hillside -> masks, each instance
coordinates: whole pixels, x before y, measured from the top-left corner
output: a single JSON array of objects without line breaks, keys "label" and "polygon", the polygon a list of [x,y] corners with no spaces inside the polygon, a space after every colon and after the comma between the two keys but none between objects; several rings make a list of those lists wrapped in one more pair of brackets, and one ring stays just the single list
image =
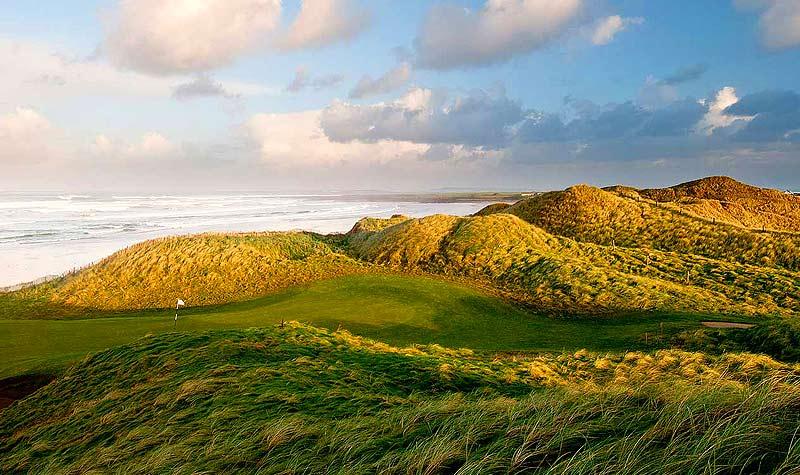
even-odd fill
[{"label": "hillside", "polygon": [[[192,307],[248,300],[299,285],[353,274],[424,273],[462,281],[525,304],[536,310],[559,315],[603,314],[649,311],[700,312],[749,315],[800,314],[800,234],[756,231],[695,216],[639,195],[638,190],[618,187],[608,191],[579,184],[566,190],[535,195],[512,205],[490,206],[470,218],[440,215],[417,219],[397,215],[387,219],[363,218],[345,235],[321,235],[300,232],[278,233],[205,234],[150,240],[113,254],[99,263],[63,279],[0,295],[0,318],[43,318],[78,317],[90,311],[120,311],[171,307],[179,296]],[[772,197],[779,192],[732,186],[728,180],[707,180],[675,188],[674,196]]]},{"label": "hillside", "polygon": [[731,353],[716,357],[670,350],[653,353],[593,354],[582,350],[573,354],[503,357],[433,346],[397,348],[342,332],[334,333],[292,323],[283,328],[165,334],[90,356],[45,388],[4,410],[0,422],[0,472],[7,473],[299,473],[513,473],[532,471],[551,473],[792,473],[800,469],[800,456],[794,435],[800,422],[800,387],[796,384],[797,366],[779,363],[764,356]]},{"label": "hillside", "polygon": [[800,312],[800,272],[776,267],[750,265],[696,255],[657,251],[645,248],[599,245],[555,235],[510,214],[501,213],[478,217],[432,216],[415,220],[400,215],[388,219],[364,218],[346,235],[322,236],[306,233],[205,234],[147,241],[111,255],[99,263],[70,277],[0,296],[0,318],[45,318],[91,316],[91,312],[162,308],[170,308],[179,296],[193,307],[247,300],[297,286],[347,275],[374,275],[387,273],[433,274],[475,285],[549,314],[603,314],[649,310],[702,312],[746,315],[791,314]]},{"label": "hillside", "polygon": [[728,177],[709,177],[661,189],[649,189],[635,190],[641,197],[663,203],[670,203],[685,212],[710,219],[755,229],[766,229],[782,231],[800,232],[800,197],[776,190],[761,188],[739,182]]},{"label": "hillside", "polygon": [[561,313],[604,313],[617,311],[666,310],[752,314],[800,312],[800,301],[794,291],[800,284],[800,274],[782,269],[744,265],[701,257],[633,248],[609,248],[553,235],[512,215],[500,213],[488,216],[463,218],[439,215],[392,224],[378,231],[364,231],[357,225],[350,234],[349,250],[357,258],[396,269],[462,277],[499,287],[518,300],[524,301],[540,310]]},{"label": "hillside", "polygon": [[582,241],[604,245],[653,249],[684,254],[693,254],[745,264],[800,270],[800,234],[769,232],[748,229],[683,212],[672,205],[643,199],[630,189],[615,188],[613,192],[578,184],[563,191],[550,192],[520,201],[499,212],[515,215],[554,234]]},{"label": "hillside", "polygon": [[340,276],[366,272],[364,265],[336,252],[319,236],[309,233],[252,233],[248,234],[208,234],[165,238],[141,243],[113,254],[99,263],[73,276],[55,288],[51,298],[53,302],[70,306],[107,309],[167,308],[174,305],[178,295],[191,306],[216,304],[251,298],[299,284]]}]

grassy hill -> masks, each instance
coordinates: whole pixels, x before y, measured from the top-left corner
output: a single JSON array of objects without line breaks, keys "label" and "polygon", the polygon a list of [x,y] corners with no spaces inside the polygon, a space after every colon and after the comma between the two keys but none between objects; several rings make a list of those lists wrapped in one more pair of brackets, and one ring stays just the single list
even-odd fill
[{"label": "grassy hill", "polygon": [[782,231],[800,232],[800,197],[776,190],[761,188],[739,182],[731,178],[719,176],[705,178],[661,189],[650,189],[634,190],[640,196],[662,203],[674,204],[678,209],[705,218],[755,229],[768,229]]},{"label": "grassy hill", "polygon": [[194,307],[182,310],[178,324],[174,326],[172,309],[100,312],[69,319],[0,320],[0,379],[30,373],[54,374],[90,353],[129,343],[148,334],[155,335],[173,331],[194,332],[207,330],[270,326],[288,318],[335,330],[341,328],[395,345],[418,343],[433,343],[490,352],[544,351],[548,352],[586,348],[597,351],[651,350],[668,346],[674,335],[700,330],[702,320],[713,320],[716,316],[691,313],[652,313],[596,318],[552,318],[512,304],[505,300],[467,286],[422,276],[369,274],[348,276],[303,285],[251,300],[216,306]]},{"label": "grassy hill", "polygon": [[166,238],[143,242],[113,254],[99,263],[74,275],[55,288],[50,299],[54,303],[75,307],[115,309],[170,308],[180,296],[191,306],[218,304],[252,298],[303,283],[366,272],[365,265],[335,251],[321,236],[308,233],[251,233],[247,234],[207,234]]},{"label": "grassy hill", "polygon": [[388,220],[383,228],[372,222],[368,231],[358,225],[351,232],[346,246],[359,259],[397,269],[463,277],[502,289],[509,295],[544,311],[567,313],[600,313],[649,310],[662,310],[749,314],[794,313],[800,310],[800,301],[794,290],[800,286],[800,274],[779,268],[750,266],[696,256],[631,248],[611,247],[579,242],[551,234],[512,215],[502,213],[486,216],[462,218],[442,215],[396,222]]},{"label": "grassy hill", "polygon": [[562,191],[550,192],[522,200],[498,212],[517,216],[551,233],[581,241],[610,246],[645,248],[685,254],[695,254],[711,258],[746,264],[800,270],[800,234],[754,230],[685,212],[671,203],[661,203],[643,198],[634,190],[623,190],[607,191],[584,185],[577,185]]},{"label": "grassy hill", "polygon": [[[324,236],[308,233],[206,234],[159,239],[141,243],[109,256],[98,264],[63,279],[0,296],[0,319],[84,317],[111,311],[170,307],[181,297],[190,306],[214,305],[251,299],[299,285],[350,275],[380,275],[387,272],[437,275],[479,287],[551,314],[590,315],[650,311],[715,313],[745,315],[795,314],[800,312],[800,272],[793,269],[792,253],[775,244],[775,239],[800,239],[793,236],[759,233],[682,216],[675,217],[706,228],[693,231],[664,218],[628,219],[639,215],[631,212],[619,213],[628,207],[649,206],[648,210],[675,216],[673,212],[597,189],[577,186],[567,191],[529,199],[506,208],[506,212],[470,217],[437,215],[419,219],[396,216],[389,219],[364,218],[348,234]],[[639,246],[648,235],[668,248],[685,247],[697,252],[667,252]],[[511,214],[516,212],[533,220],[546,216],[545,227],[555,227],[560,236]],[[766,264],[741,263],[754,253],[771,256]],[[587,196],[602,199],[595,207],[586,206]],[[734,253],[739,244],[756,245],[762,246]],[[572,208],[555,207],[552,202],[580,205]],[[614,221],[626,234],[617,234],[609,223]],[[704,251],[725,256],[704,257]],[[564,196],[577,196],[577,200],[564,200]],[[640,223],[647,228],[634,232]]]},{"label": "grassy hill", "polygon": [[544,473],[792,473],[800,470],[800,451],[795,439],[800,417],[800,388],[797,384],[798,367],[747,353],[714,357],[671,350],[654,353],[595,354],[584,351],[553,356],[486,356],[435,346],[394,347],[341,332],[333,333],[292,323],[282,328],[219,331],[199,334],[173,333],[149,338],[88,357],[44,389],[4,410],[0,419],[0,472],[7,473],[276,473],[512,473],[536,471]]}]

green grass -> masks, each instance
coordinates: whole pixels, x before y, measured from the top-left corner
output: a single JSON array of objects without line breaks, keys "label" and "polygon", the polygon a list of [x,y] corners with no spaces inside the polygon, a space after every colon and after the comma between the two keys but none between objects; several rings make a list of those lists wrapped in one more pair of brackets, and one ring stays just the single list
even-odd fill
[{"label": "green grass", "polygon": [[334,474],[387,473],[450,474],[454,473],[647,474],[678,473],[796,473],[800,469],[798,368],[755,355],[726,354],[715,358],[667,349],[653,354],[598,355],[581,352],[574,355],[495,357],[431,346],[400,349],[340,332],[332,333],[292,323],[282,328],[165,334],[93,355],[38,392],[4,410],[0,422],[0,473],[329,473]]},{"label": "green grass", "polygon": [[[332,329],[341,328],[396,345],[436,343],[448,346],[490,351],[558,351],[585,348],[600,351],[620,351],[647,347],[642,337],[647,332],[652,339],[659,334],[661,321],[668,335],[685,328],[696,328],[698,321],[709,316],[690,314],[652,314],[626,315],[615,318],[559,319],[536,314],[473,288],[427,277],[390,275],[365,275],[345,277],[314,283],[250,301],[211,307],[183,309],[176,329],[183,331],[267,326],[284,320],[297,320]],[[109,315],[94,314],[92,318],[60,320],[0,320],[0,378],[30,372],[58,371],[61,367],[90,353],[130,342],[145,335],[174,331],[172,311],[143,310]]]}]

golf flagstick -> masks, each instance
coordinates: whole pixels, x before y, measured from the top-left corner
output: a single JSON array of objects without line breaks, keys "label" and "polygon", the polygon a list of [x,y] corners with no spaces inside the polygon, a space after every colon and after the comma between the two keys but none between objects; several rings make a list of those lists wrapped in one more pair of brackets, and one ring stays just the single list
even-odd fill
[{"label": "golf flagstick", "polygon": [[186,305],[182,299],[177,299],[176,306],[176,311],[174,321],[174,327],[175,329],[177,325],[178,315],[178,311],[179,307]]}]

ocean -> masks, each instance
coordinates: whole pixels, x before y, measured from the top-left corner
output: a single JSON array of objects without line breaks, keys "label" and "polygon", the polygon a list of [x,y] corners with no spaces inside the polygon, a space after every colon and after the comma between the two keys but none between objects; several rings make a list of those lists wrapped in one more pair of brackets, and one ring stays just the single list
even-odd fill
[{"label": "ocean", "polygon": [[483,201],[465,202],[417,202],[406,198],[394,202],[391,197],[378,197],[344,195],[209,194],[205,195],[110,195],[87,194],[0,193],[0,288],[67,272],[90,264],[134,243],[157,237],[211,231],[261,231],[306,230],[324,233],[345,232],[362,216],[387,217],[397,213],[417,217],[438,213],[461,215],[473,213],[488,203]]}]

